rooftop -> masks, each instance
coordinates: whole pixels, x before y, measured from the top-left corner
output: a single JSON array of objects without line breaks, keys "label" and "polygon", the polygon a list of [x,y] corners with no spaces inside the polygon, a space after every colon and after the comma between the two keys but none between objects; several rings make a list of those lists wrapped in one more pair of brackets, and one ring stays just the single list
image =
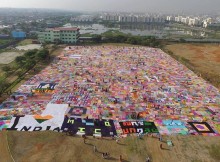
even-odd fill
[{"label": "rooftop", "polygon": [[76,31],[80,29],[76,27],[69,27],[67,28],[63,27],[59,27],[57,28],[49,28],[50,30],[57,31]]}]

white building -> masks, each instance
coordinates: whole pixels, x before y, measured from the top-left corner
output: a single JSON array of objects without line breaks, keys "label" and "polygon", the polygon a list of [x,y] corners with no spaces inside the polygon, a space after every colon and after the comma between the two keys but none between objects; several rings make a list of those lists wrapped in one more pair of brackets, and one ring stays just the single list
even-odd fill
[{"label": "white building", "polygon": [[189,17],[182,17],[181,22],[188,25],[189,23]]},{"label": "white building", "polygon": [[70,20],[70,21],[75,22],[92,22],[94,19],[94,17],[90,15],[79,15],[81,16],[72,17]]},{"label": "white building", "polygon": [[137,22],[145,22],[145,17],[143,16],[138,16],[137,18]]},{"label": "white building", "polygon": [[115,14],[105,14],[101,16],[104,21],[119,21],[119,15]]},{"label": "white building", "polygon": [[212,18],[208,18],[204,20],[203,20],[202,25],[205,29],[206,27],[207,29],[208,25],[212,24]]},{"label": "white building", "polygon": [[182,16],[178,16],[176,17],[175,18],[175,22],[182,22]]},{"label": "white building", "polygon": [[138,22],[142,23],[140,22],[147,23],[161,23],[165,22],[165,18],[161,16],[157,15],[142,15],[126,14],[117,14],[119,15],[111,14],[108,13],[101,16],[101,18],[105,21],[124,22],[133,23]]},{"label": "white building", "polygon": [[166,19],[168,21],[175,21],[175,17],[171,16],[167,16]]},{"label": "white building", "polygon": [[199,18],[190,18],[189,21],[188,25],[192,26],[196,26],[201,25],[201,22]]}]

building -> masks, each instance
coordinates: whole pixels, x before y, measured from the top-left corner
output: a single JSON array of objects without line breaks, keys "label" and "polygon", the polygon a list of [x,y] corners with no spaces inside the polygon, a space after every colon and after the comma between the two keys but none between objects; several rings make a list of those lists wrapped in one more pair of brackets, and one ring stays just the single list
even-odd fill
[{"label": "building", "polygon": [[0,34],[0,39],[9,39],[10,37],[10,35],[4,34]]},{"label": "building", "polygon": [[194,18],[190,18],[189,21],[188,25],[190,26],[194,26],[196,21],[196,19]]},{"label": "building", "polygon": [[179,16],[175,17],[175,22],[181,22],[182,20],[182,16]]},{"label": "building", "polygon": [[143,16],[138,16],[137,18],[137,22],[141,22],[141,23],[145,22],[145,17]]},{"label": "building", "polygon": [[201,25],[201,22],[199,18],[190,18],[189,21],[188,25],[193,26],[197,26]]},{"label": "building", "polygon": [[212,19],[210,18],[206,18],[208,19],[204,19],[202,23],[203,27],[206,28],[210,25],[212,24]]},{"label": "building", "polygon": [[140,14],[142,15],[132,14],[125,14],[127,13],[122,14],[118,13],[119,14],[115,13],[111,14],[112,13],[106,13],[99,17],[104,21],[118,22],[123,23],[163,23],[165,22],[165,18],[163,16],[159,15],[146,15]]},{"label": "building", "polygon": [[173,16],[167,16],[166,19],[166,21],[170,21],[171,22],[175,21],[175,17]]},{"label": "building", "polygon": [[58,28],[49,28],[47,29],[43,32],[38,32],[38,39],[41,43],[48,42],[57,43],[55,42],[61,43],[65,43],[76,44],[78,40],[80,35],[79,30],[81,29],[74,27],[75,28],[71,27],[71,28],[60,27]]},{"label": "building", "polygon": [[58,27],[63,24],[61,23],[63,22],[57,21],[47,21],[46,24],[47,29],[48,28],[53,28]]},{"label": "building", "polygon": [[11,34],[14,39],[25,39],[26,37],[26,33],[22,31],[18,30],[14,30],[16,31],[12,31]]},{"label": "building", "polygon": [[69,20],[72,22],[93,22],[95,18],[94,16],[88,15],[82,15],[74,17],[73,17]]},{"label": "building", "polygon": [[119,15],[117,14],[110,14],[106,13],[101,16],[102,20],[107,21],[111,21],[115,22],[119,21]]},{"label": "building", "polygon": [[182,17],[181,22],[185,24],[189,24],[189,17]]}]

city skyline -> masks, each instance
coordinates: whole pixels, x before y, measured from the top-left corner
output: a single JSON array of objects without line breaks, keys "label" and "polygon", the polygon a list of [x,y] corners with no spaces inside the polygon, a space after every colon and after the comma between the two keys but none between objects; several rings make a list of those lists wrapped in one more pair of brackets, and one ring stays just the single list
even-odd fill
[{"label": "city skyline", "polygon": [[76,11],[111,11],[134,12],[170,12],[174,13],[181,12],[198,13],[219,12],[220,0],[212,0],[212,3],[208,0],[184,0],[186,1],[178,0],[136,0],[137,1],[131,0],[119,0],[121,1],[113,0],[80,0],[82,1],[74,0],[62,0],[64,1],[56,0],[0,0],[0,7],[21,8],[41,8],[56,9]]}]

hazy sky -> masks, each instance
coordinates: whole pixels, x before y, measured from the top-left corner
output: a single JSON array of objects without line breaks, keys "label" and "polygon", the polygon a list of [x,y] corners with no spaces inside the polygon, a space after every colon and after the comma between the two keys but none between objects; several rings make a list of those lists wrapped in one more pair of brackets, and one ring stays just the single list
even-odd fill
[{"label": "hazy sky", "polygon": [[199,13],[206,12],[220,11],[220,0],[0,0],[0,7],[4,7],[27,8],[40,8],[63,9],[81,11],[85,11],[83,10],[90,11],[128,11],[149,12],[147,11],[154,12],[171,12],[169,13],[176,12],[201,12]]}]

